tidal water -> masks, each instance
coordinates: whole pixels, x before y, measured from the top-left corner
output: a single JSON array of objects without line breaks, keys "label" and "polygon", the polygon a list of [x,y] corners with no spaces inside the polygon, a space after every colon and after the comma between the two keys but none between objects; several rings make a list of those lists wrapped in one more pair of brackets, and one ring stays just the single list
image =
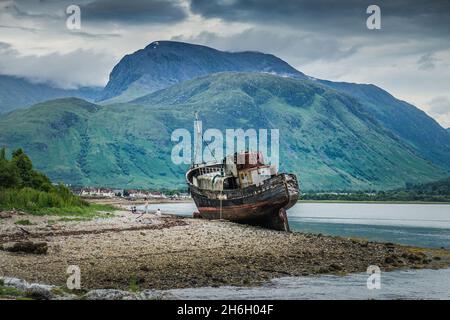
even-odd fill
[{"label": "tidal water", "polygon": [[[400,204],[326,203],[299,203],[288,211],[291,229],[297,231],[349,237],[358,237],[376,241],[389,242],[426,247],[450,249],[450,204]],[[403,270],[381,273],[381,288],[369,290],[367,286],[368,275],[364,273],[345,276],[292,277],[275,279],[259,287],[235,287],[201,288],[169,290],[173,295],[188,299],[450,299],[450,268],[441,270]],[[196,209],[194,203],[168,204],[150,205],[150,211],[160,208],[162,212],[186,216],[191,216]]]}]

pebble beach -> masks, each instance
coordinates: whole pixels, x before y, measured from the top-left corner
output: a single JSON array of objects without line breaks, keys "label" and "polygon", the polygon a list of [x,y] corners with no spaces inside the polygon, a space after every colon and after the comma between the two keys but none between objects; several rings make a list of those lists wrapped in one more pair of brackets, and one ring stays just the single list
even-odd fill
[{"label": "pebble beach", "polygon": [[[289,233],[274,231],[222,221],[212,221],[180,217],[164,214],[160,217],[150,213],[142,216],[122,210],[88,221],[54,221],[54,217],[1,213],[0,230],[0,277],[16,277],[31,282],[64,287],[68,276],[66,272],[69,265],[79,266],[81,273],[81,285],[83,290],[106,289],[128,290],[132,286],[145,290],[160,290],[180,288],[259,285],[271,279],[289,276],[310,276],[328,274],[342,275],[366,271],[369,265],[375,265],[385,272],[397,269],[444,268],[450,266],[450,252],[445,249],[428,249],[367,241],[362,239],[345,238],[295,232]],[[45,254],[33,254],[7,249],[24,241],[46,244],[47,250]],[[28,218],[32,225],[19,226],[14,222]]]}]

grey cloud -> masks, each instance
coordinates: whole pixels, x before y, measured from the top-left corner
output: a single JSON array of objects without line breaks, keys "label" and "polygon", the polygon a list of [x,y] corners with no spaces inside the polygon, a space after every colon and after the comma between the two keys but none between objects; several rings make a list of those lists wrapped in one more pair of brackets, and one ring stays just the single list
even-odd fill
[{"label": "grey cloud", "polygon": [[403,0],[385,0],[376,2],[381,8],[382,30],[374,31],[366,29],[366,20],[368,16],[366,9],[370,5],[375,3],[371,0],[343,0],[339,1],[323,0],[281,0],[275,1],[267,0],[191,0],[191,10],[196,13],[209,18],[215,17],[230,21],[235,21],[283,25],[305,31],[326,32],[331,34],[362,35],[381,37],[401,34],[408,37],[421,35],[450,37],[450,2],[446,0],[436,0],[432,1],[420,0],[413,1]]},{"label": "grey cloud", "polygon": [[65,31],[65,34],[73,36],[76,36],[86,38],[100,39],[115,38],[120,38],[121,36],[120,34],[116,33],[93,33],[76,30],[69,30]]},{"label": "grey cloud", "polygon": [[63,12],[63,7],[60,8],[61,10],[47,12],[46,10],[39,10],[46,7],[42,5],[46,2],[44,1],[20,1],[16,0],[7,4],[3,7],[3,11],[4,10],[12,15],[17,18],[45,19],[49,19],[53,20],[56,19],[60,19],[64,17]]},{"label": "grey cloud", "polygon": [[172,23],[182,21],[188,16],[186,10],[182,5],[180,0],[133,0],[129,1],[119,0],[80,0],[76,1],[70,0],[14,0],[4,6],[5,10],[18,19],[25,18],[36,19],[59,20],[66,18],[66,9],[70,4],[80,5],[82,21],[84,23],[117,23],[132,24],[136,25],[141,24]]},{"label": "grey cloud", "polygon": [[11,49],[11,45],[7,43],[3,42],[0,42],[0,53],[6,51],[6,50]]},{"label": "grey cloud", "polygon": [[417,62],[419,71],[420,70],[430,70],[435,69],[436,65],[436,62],[440,61],[432,55],[434,54],[432,53],[427,53],[423,55],[422,55]]},{"label": "grey cloud", "polygon": [[435,115],[437,115],[450,114],[450,99],[446,97],[443,96],[432,99],[429,103],[430,107],[430,112]]},{"label": "grey cloud", "polygon": [[135,0],[131,1],[115,0],[96,0],[81,6],[82,15],[85,20],[89,22],[115,22],[133,24],[170,23],[183,21],[187,17],[187,13],[179,1],[173,0]]},{"label": "grey cloud", "polygon": [[25,31],[29,31],[33,33],[34,33],[40,30],[39,29],[26,27],[20,26],[1,25],[0,25],[0,28],[5,29],[13,29]]},{"label": "grey cloud", "polygon": [[191,42],[231,51],[261,51],[265,53],[272,53],[284,59],[293,64],[301,65],[319,60],[328,61],[338,61],[349,57],[356,53],[359,49],[359,45],[354,44],[349,46],[343,42],[335,38],[311,34],[282,34],[263,29],[249,28],[242,32],[227,36],[223,36],[210,32],[204,32],[192,37],[178,36],[171,39],[176,40]]},{"label": "grey cloud", "polygon": [[26,78],[34,82],[41,83],[48,83],[54,86],[64,88],[76,88],[80,86],[93,86],[104,85],[106,81],[111,67],[116,61],[114,57],[104,53],[100,53],[89,50],[83,50],[79,49],[66,54],[52,53],[45,55],[22,55],[6,43],[2,42],[0,45],[0,74],[12,75]]}]

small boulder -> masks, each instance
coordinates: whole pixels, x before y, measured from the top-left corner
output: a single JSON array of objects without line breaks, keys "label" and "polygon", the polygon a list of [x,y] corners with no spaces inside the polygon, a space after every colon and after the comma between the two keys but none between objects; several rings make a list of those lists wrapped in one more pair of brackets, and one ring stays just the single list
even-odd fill
[{"label": "small boulder", "polygon": [[149,289],[142,291],[139,295],[139,297],[143,300],[161,300],[163,297],[163,292],[156,290],[150,289]]},{"label": "small boulder", "polygon": [[36,254],[46,254],[48,250],[48,247],[46,242],[39,242],[25,241],[23,242],[19,242],[13,243],[9,245],[3,245],[2,249],[5,251],[12,252],[18,252]]},{"label": "small boulder", "polygon": [[54,296],[53,291],[52,293],[53,286],[42,285],[38,284],[31,284],[25,291],[25,293],[26,297],[38,300],[51,300]]},{"label": "small boulder", "polygon": [[85,294],[83,298],[87,300],[136,300],[139,298],[136,294],[129,292],[120,290],[112,289],[95,289],[97,290],[92,290]]},{"label": "small boulder", "polygon": [[28,282],[22,279],[15,278],[9,277],[4,277],[2,278],[3,284],[4,286],[11,287],[15,288],[21,291],[25,291],[30,285]]},{"label": "small boulder", "polygon": [[12,214],[9,212],[0,212],[0,219],[7,219],[12,217]]},{"label": "small boulder", "polygon": [[341,271],[342,269],[343,268],[339,265],[334,263],[329,266],[330,271]]},{"label": "small boulder", "polygon": [[367,245],[370,244],[366,241],[362,241],[361,243],[360,241],[360,246],[365,248],[369,246]]}]

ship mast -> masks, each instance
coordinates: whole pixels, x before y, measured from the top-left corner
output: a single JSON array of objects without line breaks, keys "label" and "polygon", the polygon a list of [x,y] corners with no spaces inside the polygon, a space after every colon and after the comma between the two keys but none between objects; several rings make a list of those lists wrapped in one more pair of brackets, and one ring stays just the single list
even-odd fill
[{"label": "ship mast", "polygon": [[196,110],[195,114],[194,129],[195,129],[194,142],[194,148],[193,167],[202,163],[202,145],[203,141],[202,136],[202,125],[198,118],[198,113]]}]

